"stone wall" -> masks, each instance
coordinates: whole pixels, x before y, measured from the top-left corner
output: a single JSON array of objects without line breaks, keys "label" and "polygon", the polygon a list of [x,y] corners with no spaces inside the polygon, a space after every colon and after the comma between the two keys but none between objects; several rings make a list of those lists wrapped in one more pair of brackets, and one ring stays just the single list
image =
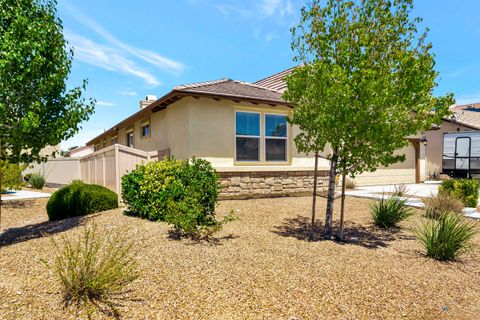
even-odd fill
[{"label": "stone wall", "polygon": [[[312,192],[314,171],[273,171],[271,172],[219,172],[222,189],[219,196],[224,199],[233,198],[245,198],[266,197],[304,195]],[[318,182],[317,184],[320,189],[327,188],[328,184],[328,171],[324,170],[318,170]]]}]

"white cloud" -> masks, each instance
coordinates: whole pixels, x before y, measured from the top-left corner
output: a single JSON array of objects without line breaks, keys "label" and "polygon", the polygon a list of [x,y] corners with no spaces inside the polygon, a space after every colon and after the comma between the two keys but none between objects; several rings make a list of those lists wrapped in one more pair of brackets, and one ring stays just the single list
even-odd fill
[{"label": "white cloud", "polygon": [[116,93],[121,95],[128,96],[136,96],[138,93],[135,91],[117,91]]},{"label": "white cloud", "polygon": [[66,0],[63,5],[75,19],[83,25],[98,34],[118,49],[122,49],[123,51],[144,61],[162,70],[178,76],[185,68],[183,64],[177,61],[167,58],[152,51],[134,47],[124,42],[117,38],[91,19],[73,7]]},{"label": "white cloud", "polygon": [[89,39],[66,30],[65,30],[64,34],[70,45],[74,46],[75,52],[74,57],[80,61],[114,72],[118,72],[134,76],[143,79],[148,84],[154,86],[160,85],[160,81],[152,74],[146,71],[135,63],[135,62],[126,57],[124,53],[116,48],[98,44]]},{"label": "white cloud", "polygon": [[[279,20],[287,16],[292,16],[295,12],[291,0],[252,0],[248,1],[239,2],[233,1],[223,1],[215,6],[223,15],[237,14],[244,18],[253,18],[259,20],[263,20],[267,18],[272,18]],[[244,5],[239,5],[240,2]]]},{"label": "white cloud", "polygon": [[278,37],[272,28],[276,28],[279,26],[291,25],[295,17],[295,10],[291,0],[258,0],[238,1],[229,0],[225,1],[219,1],[213,6],[224,16],[229,18],[239,18],[247,21],[252,28],[252,34],[255,39],[264,39],[267,43]]},{"label": "white cloud", "polygon": [[98,100],[96,103],[96,105],[103,106],[115,106],[116,104],[117,103],[106,101]]},{"label": "white cloud", "polygon": [[471,69],[470,67],[466,67],[466,68],[459,69],[446,75],[448,77],[457,77],[465,73]]}]

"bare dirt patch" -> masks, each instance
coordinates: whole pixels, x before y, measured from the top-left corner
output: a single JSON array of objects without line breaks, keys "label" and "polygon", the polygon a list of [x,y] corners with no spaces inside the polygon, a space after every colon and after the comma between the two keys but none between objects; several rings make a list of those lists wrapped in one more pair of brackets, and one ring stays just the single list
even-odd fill
[{"label": "bare dirt patch", "polygon": [[[70,319],[85,318],[85,312],[62,308],[60,289],[41,261],[51,259],[55,253],[46,232],[57,239],[62,236],[75,236],[82,231],[82,225],[95,221],[100,230],[114,229],[127,231],[136,244],[141,273],[121,302],[118,308],[124,319],[420,319],[476,319],[480,313],[480,255],[477,249],[462,257],[459,263],[438,263],[423,256],[421,249],[409,229],[420,221],[420,214],[401,224],[400,228],[386,231],[379,229],[372,225],[368,211],[370,200],[347,197],[346,243],[338,243],[310,237],[310,197],[221,201],[217,209],[221,217],[232,210],[240,219],[226,225],[217,235],[215,241],[197,243],[184,239],[176,240],[169,236],[169,225],[123,216],[121,210],[114,210],[88,217],[48,223],[45,209],[46,199],[18,203],[8,202],[3,210],[2,231],[0,239],[0,319]],[[325,202],[320,200],[317,230],[321,233]],[[107,318],[106,314],[96,313],[93,318]],[[480,244],[478,236],[475,243]]]}]

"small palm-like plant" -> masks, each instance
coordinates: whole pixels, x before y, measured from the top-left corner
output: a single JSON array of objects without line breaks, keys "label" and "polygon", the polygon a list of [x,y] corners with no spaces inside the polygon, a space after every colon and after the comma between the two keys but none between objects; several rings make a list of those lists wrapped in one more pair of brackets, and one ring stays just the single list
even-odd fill
[{"label": "small palm-like plant", "polygon": [[406,199],[400,198],[396,196],[392,196],[385,199],[384,197],[372,203],[370,207],[372,216],[375,224],[382,228],[390,228],[396,226],[397,223],[406,219],[413,215],[415,212],[410,208],[406,206]]},{"label": "small palm-like plant", "polygon": [[47,263],[48,268],[52,269],[61,286],[65,305],[97,305],[102,302],[115,312],[113,299],[123,292],[128,284],[138,277],[136,260],[132,252],[132,243],[126,239],[126,232],[108,232],[105,237],[99,235],[97,226],[93,225],[92,227],[86,227],[83,234],[78,240],[74,241],[64,237],[59,245],[55,240],[51,240],[58,253],[52,264]]},{"label": "small palm-like plant", "polygon": [[458,255],[468,250],[471,246],[471,240],[474,238],[478,231],[476,224],[472,221],[467,220],[454,212],[445,212],[436,220],[429,220],[423,223],[423,225],[414,230],[417,238],[425,248],[427,256],[442,261],[446,261],[455,260]]}]

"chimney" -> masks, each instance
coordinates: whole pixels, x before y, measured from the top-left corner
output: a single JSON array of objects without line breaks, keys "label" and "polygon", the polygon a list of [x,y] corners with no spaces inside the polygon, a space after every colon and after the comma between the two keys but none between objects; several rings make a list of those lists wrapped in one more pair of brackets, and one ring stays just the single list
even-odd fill
[{"label": "chimney", "polygon": [[139,103],[140,105],[140,109],[142,109],[146,107],[158,99],[157,98],[155,95],[147,95],[145,98],[145,100],[141,100]]}]

